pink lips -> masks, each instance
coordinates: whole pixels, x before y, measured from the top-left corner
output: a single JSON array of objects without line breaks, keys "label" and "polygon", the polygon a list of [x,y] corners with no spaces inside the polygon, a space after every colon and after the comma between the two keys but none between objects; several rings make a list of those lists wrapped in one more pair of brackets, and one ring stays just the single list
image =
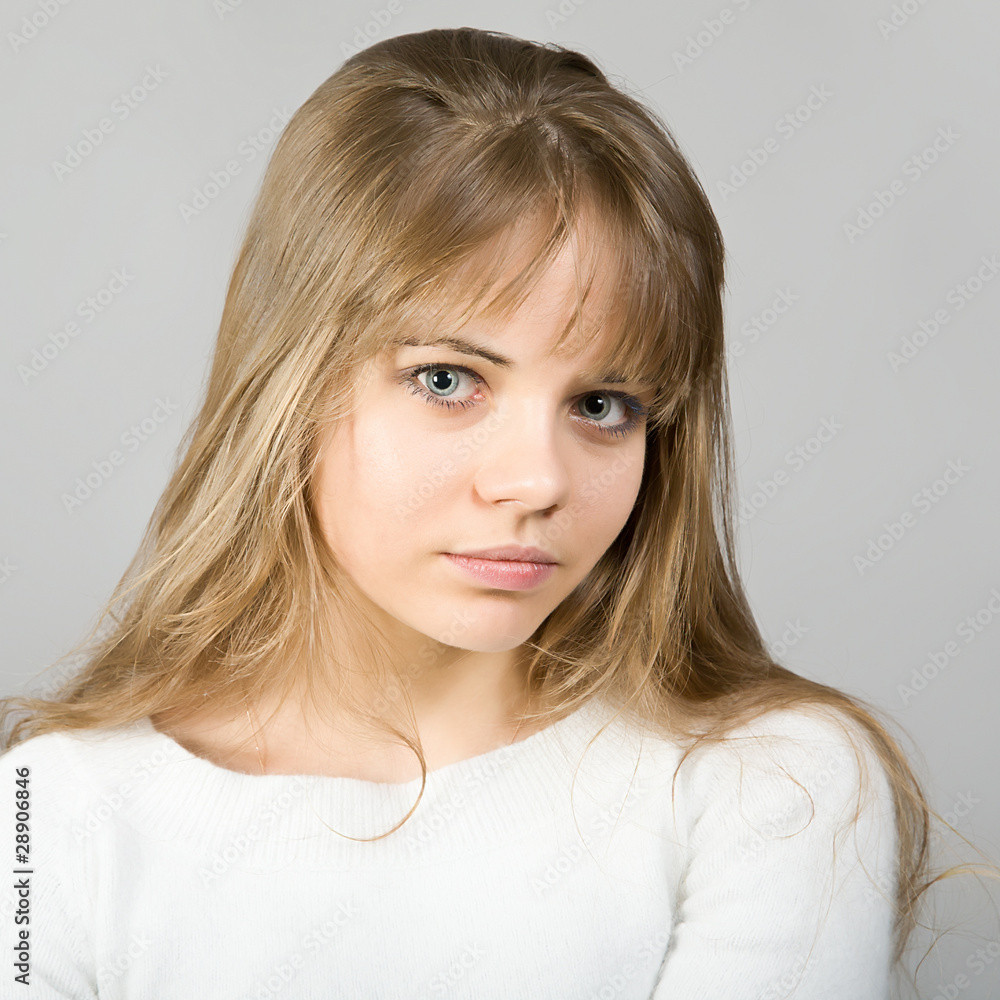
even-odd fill
[{"label": "pink lips", "polygon": [[474,579],[500,589],[515,590],[526,590],[535,587],[550,577],[555,570],[556,562],[551,554],[533,547],[506,546],[463,553],[443,553],[451,562]]}]

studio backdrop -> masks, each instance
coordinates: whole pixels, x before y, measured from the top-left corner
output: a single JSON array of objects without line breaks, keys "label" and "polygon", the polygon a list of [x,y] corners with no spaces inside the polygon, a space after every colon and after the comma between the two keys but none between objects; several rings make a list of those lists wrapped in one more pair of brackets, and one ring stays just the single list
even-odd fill
[{"label": "studio backdrop", "polygon": [[[86,634],[132,556],[198,406],[235,251],[269,155],[294,109],[351,54],[387,35],[467,24],[580,49],[663,116],[707,191],[728,244],[727,349],[738,475],[740,564],[757,615],[781,664],[868,700],[895,727],[935,807],[955,829],[941,863],[977,859],[962,836],[995,860],[1000,852],[1000,736],[1000,552],[997,425],[1000,363],[1000,114],[1000,7],[975,0],[845,0],[841,2],[517,0],[501,5],[424,0],[280,3],[275,0],[10,0],[0,13],[0,99],[4,136],[0,214],[3,449],[0,542],[0,618],[3,627],[2,694],[51,691],[77,665],[72,657],[46,669]],[[925,996],[1000,997],[995,884],[961,878],[957,927],[935,948],[921,973]]]}]

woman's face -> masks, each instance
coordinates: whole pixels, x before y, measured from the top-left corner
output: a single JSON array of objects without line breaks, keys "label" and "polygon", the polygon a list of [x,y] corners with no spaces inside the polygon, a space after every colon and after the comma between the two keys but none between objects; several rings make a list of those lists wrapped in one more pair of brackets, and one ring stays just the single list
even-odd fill
[{"label": "woman's face", "polygon": [[[636,500],[643,472],[646,416],[630,404],[650,402],[649,388],[581,376],[599,360],[596,343],[558,357],[547,355],[575,303],[572,260],[564,251],[512,319],[496,327],[472,320],[458,334],[468,345],[404,346],[378,359],[362,377],[357,408],[323,437],[314,493],[319,522],[331,551],[365,596],[399,623],[447,645],[485,652],[508,650],[521,644],[586,576],[622,529]],[[454,555],[509,546],[542,549],[550,566],[493,559],[457,559]]]}]

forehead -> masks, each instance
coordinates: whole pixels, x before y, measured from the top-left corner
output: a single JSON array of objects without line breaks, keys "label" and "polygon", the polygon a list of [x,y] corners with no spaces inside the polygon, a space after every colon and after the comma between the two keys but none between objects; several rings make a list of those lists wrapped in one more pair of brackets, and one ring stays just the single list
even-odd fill
[{"label": "forehead", "polygon": [[616,252],[608,234],[589,222],[580,225],[544,260],[538,231],[532,231],[533,220],[528,218],[469,257],[462,265],[434,283],[433,292],[421,300],[408,303],[407,316],[395,324],[387,348],[421,344],[449,346],[466,352],[470,343],[484,349],[476,353],[506,368],[516,352],[509,331],[515,322],[527,338],[544,337],[547,343],[542,355],[575,363],[583,376],[600,381],[628,381],[655,382],[643,350],[643,338],[627,323],[621,290],[622,256]]}]

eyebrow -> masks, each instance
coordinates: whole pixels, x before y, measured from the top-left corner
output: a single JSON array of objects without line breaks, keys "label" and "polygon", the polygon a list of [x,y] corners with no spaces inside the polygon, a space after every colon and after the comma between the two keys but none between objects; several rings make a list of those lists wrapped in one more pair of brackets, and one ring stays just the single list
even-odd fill
[{"label": "eyebrow", "polygon": [[[446,336],[428,342],[415,337],[402,339],[396,342],[398,346],[429,347],[447,347],[459,353],[482,358],[503,369],[511,369],[515,367],[515,361],[462,338]],[[633,380],[616,371],[607,371],[595,380],[602,384],[636,384],[653,387],[653,382],[646,380]]]}]

